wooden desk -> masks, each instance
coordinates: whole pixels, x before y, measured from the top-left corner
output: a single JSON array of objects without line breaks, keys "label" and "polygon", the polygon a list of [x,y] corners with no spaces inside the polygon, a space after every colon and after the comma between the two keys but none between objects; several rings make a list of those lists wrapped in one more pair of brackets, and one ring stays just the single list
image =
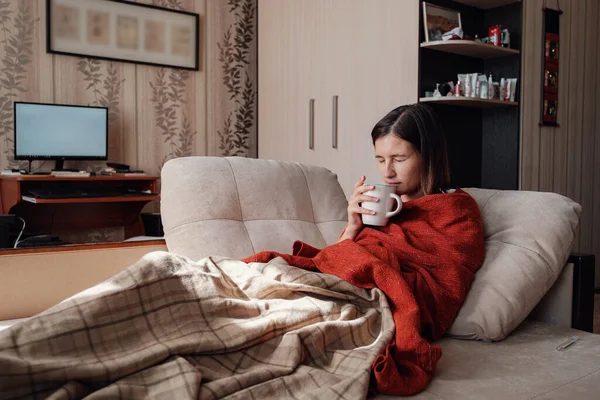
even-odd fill
[{"label": "wooden desk", "polygon": [[26,232],[31,234],[50,233],[54,228],[64,232],[73,229],[90,229],[123,226],[125,238],[144,234],[141,212],[144,206],[151,201],[160,200],[160,194],[135,196],[129,195],[106,197],[81,197],[53,199],[35,199],[35,203],[23,199],[30,189],[50,190],[54,188],[78,190],[87,189],[102,190],[100,189],[113,190],[125,188],[139,190],[148,190],[152,193],[158,193],[156,176],[114,174],[110,176],[70,177],[57,177],[50,175],[30,175],[0,176],[0,202],[2,213],[19,215],[26,221]]}]

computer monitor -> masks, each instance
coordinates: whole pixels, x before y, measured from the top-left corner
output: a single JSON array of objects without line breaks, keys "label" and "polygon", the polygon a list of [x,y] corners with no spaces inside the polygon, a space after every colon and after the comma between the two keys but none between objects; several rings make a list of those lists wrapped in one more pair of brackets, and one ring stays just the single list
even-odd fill
[{"label": "computer monitor", "polygon": [[14,102],[14,154],[16,160],[56,160],[55,170],[62,170],[64,160],[107,160],[108,144],[108,108],[102,107],[55,104],[24,102]]}]

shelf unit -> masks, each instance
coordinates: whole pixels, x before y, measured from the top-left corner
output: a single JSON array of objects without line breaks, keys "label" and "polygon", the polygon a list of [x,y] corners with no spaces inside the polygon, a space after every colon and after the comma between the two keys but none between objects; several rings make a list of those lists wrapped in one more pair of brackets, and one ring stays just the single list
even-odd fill
[{"label": "shelf unit", "polygon": [[486,59],[520,54],[520,51],[515,49],[505,48],[471,40],[452,40],[448,41],[434,41],[425,43],[421,43],[420,47],[439,51],[461,55],[483,59]]},{"label": "shelf unit", "polygon": [[488,108],[515,107],[519,105],[519,102],[514,102],[498,100],[461,97],[451,96],[453,97],[442,97],[438,98],[430,97],[423,97],[419,99],[420,102],[435,103],[455,106],[475,108]]},{"label": "shelf unit", "polygon": [[116,203],[139,202],[143,202],[156,201],[160,200],[160,195],[151,195],[129,196],[117,196],[74,198],[47,199],[39,198],[33,198],[25,195],[21,197],[23,201],[38,204],[55,204],[78,203],[76,204],[85,203]]},{"label": "shelf unit", "polygon": [[[477,187],[501,189],[518,189],[520,152],[520,103],[521,26],[522,2],[515,0],[420,0],[419,57],[419,101],[431,105],[440,117],[446,134],[453,187]],[[425,42],[423,20],[423,1],[460,12],[463,31],[467,36],[488,37],[488,26],[497,25],[510,30],[511,48],[504,48],[470,40],[435,41]],[[451,81],[456,82],[459,74],[482,73],[487,76],[491,73],[495,83],[502,78],[518,78],[514,102],[461,97],[425,97],[425,93],[434,91],[437,84]]]},{"label": "shelf unit", "polygon": [[[21,217],[27,221],[26,234],[51,234],[53,229],[58,227],[63,232],[82,229],[90,229],[114,227],[118,226],[123,227],[125,238],[144,235],[144,227],[141,217],[141,212],[145,205],[152,201],[159,201],[158,186],[158,176],[132,176],[117,174],[111,176],[63,177],[48,175],[28,175],[0,176],[0,200],[1,211],[5,214],[13,214]],[[32,194],[37,190],[47,191],[58,190],[76,193],[93,190],[125,194],[121,195],[98,197],[41,198],[35,198]]]}]

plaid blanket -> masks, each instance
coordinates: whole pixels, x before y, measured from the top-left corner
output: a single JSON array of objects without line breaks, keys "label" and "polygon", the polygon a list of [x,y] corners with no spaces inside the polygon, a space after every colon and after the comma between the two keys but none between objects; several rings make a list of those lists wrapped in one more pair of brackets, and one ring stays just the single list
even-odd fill
[{"label": "plaid blanket", "polygon": [[57,399],[94,398],[253,399],[359,399],[367,396],[372,362],[394,336],[394,322],[386,299],[381,291],[360,289],[334,276],[295,268],[276,258],[267,263],[246,263],[223,258],[207,258],[197,262],[165,252],[155,252],[104,282],[74,296],[23,323],[0,332],[0,399],[46,398]]}]

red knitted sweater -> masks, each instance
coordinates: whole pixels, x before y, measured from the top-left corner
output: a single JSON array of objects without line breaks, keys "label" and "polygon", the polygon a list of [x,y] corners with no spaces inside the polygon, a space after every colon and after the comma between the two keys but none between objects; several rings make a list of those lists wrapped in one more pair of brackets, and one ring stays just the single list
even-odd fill
[{"label": "red knitted sweater", "polygon": [[476,202],[464,191],[458,189],[455,193],[430,195],[404,203],[402,211],[385,227],[376,229],[365,227],[354,241],[346,240],[319,250],[299,241],[294,244],[292,256],[273,252],[262,252],[246,258],[244,262],[264,262],[281,255],[290,265],[335,275],[359,287],[381,289],[388,298],[395,322],[395,338],[375,360],[372,366],[371,389],[376,392],[393,395],[411,395],[422,391],[432,379],[441,351],[440,347],[427,342],[442,337],[454,320],[473,281],[475,271],[481,266],[484,256],[484,239],[480,213]]}]

